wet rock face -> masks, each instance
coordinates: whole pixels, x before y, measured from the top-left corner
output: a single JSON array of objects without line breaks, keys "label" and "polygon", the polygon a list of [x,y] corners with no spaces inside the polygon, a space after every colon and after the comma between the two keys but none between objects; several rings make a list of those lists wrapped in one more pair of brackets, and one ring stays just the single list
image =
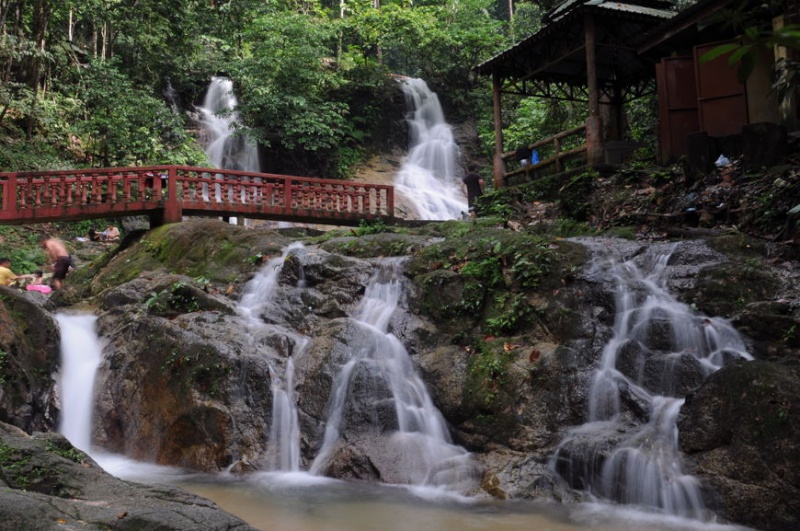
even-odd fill
[{"label": "wet rock face", "polygon": [[800,470],[797,465],[800,460],[800,371],[795,367],[760,361],[735,363],[713,374],[697,392],[687,398],[679,422],[681,449],[690,456],[693,473],[707,481],[721,514],[733,521],[764,530],[787,530],[800,528]]},{"label": "wet rock face", "polygon": [[45,296],[34,292],[25,292],[0,285],[0,421],[9,422],[28,432],[54,430],[57,424],[58,410],[57,395],[55,391],[55,381],[52,375],[60,365],[58,327],[52,316],[53,307]]},{"label": "wet rock face", "polygon": [[[216,273],[209,285],[186,273],[196,270],[171,250],[166,233],[152,239],[149,258],[162,257],[152,269],[126,281],[113,275],[129,276],[144,263],[135,246],[113,260],[132,260],[126,267],[112,265],[94,283],[99,332],[105,343],[105,358],[99,374],[94,440],[97,446],[141,459],[211,472],[237,462],[239,471],[264,467],[273,407],[271,383],[293,357],[301,439],[301,469],[307,469],[320,449],[335,379],[359,344],[352,312],[362,298],[376,261],[365,257],[369,246],[348,236],[334,240],[324,250],[310,245],[283,260],[274,299],[257,315],[264,327],[244,327],[236,307],[247,279],[258,269],[241,260],[262,248],[243,249],[245,243],[279,241],[218,226],[220,236],[235,243],[235,259],[219,272],[219,279],[235,270],[242,277],[223,290]],[[415,253],[404,274],[412,281],[388,329],[401,340],[447,423],[454,441],[474,453],[478,466],[465,466],[470,475],[485,467],[484,489],[497,497],[579,499],[553,472],[549,462],[568,428],[586,422],[591,379],[615,321],[614,289],[575,252],[565,269],[554,268],[534,286],[525,286],[539,260],[567,261],[566,255],[537,254],[515,269],[512,254],[499,261],[493,238],[466,227],[454,232],[466,248],[487,246],[481,261],[462,259],[459,249],[443,248],[424,261],[416,249],[434,245],[438,238],[377,237],[380,252],[403,248]],[[782,423],[787,415],[795,427],[797,373],[768,366],[752,378],[733,377],[749,366],[731,357],[732,366],[708,378],[693,356],[661,354],[674,346],[672,325],[658,320],[640,340],[622,346],[616,369],[649,390],[689,396],[680,428],[681,443],[707,488],[706,497],[724,517],[765,529],[788,529],[797,494],[795,433]],[[56,413],[51,375],[58,365],[58,333],[47,310],[0,289],[0,347],[23,369],[12,386],[0,385],[0,411],[26,429],[54,429]],[[392,433],[398,425],[388,387],[380,371],[365,364],[352,373],[351,400],[343,412],[341,440],[322,472],[330,476],[371,481],[408,481],[409,464],[399,459]],[[748,300],[724,302],[737,322],[751,332],[754,357],[789,362],[797,359],[798,303],[787,282],[773,279],[752,290],[742,289]],[[694,242],[672,256],[670,285],[686,303],[714,309],[720,283],[735,267],[717,276],[707,272],[722,255]],[[650,410],[633,392],[622,392],[623,417],[630,423],[646,420]],[[489,323],[524,316],[514,332],[488,332]],[[181,245],[204,236],[201,228],[180,227]],[[629,242],[619,248],[624,256],[639,256],[645,245]],[[475,282],[476,265],[498,283],[494,288]],[[663,381],[664,369],[678,365],[676,381]],[[750,507],[758,507],[762,520],[747,516]],[[774,391],[753,400],[762,385]],[[563,455],[581,454],[581,441]],[[487,303],[479,311],[466,304],[479,300]],[[645,349],[652,354],[642,363],[638,355]],[[218,260],[220,252],[207,252],[207,258]],[[266,254],[280,256],[278,244]],[[767,266],[758,275],[773,278]],[[572,243],[560,242],[563,253]]]},{"label": "wet rock face", "polygon": [[270,363],[277,365],[283,361],[283,354],[270,344],[274,338],[243,336],[241,326],[233,322],[234,318],[208,312],[198,312],[173,319],[126,314],[103,315],[99,323],[100,333],[109,341],[98,377],[97,387],[100,391],[96,408],[95,439],[100,446],[138,459],[208,471],[221,470],[240,458],[255,459],[264,450],[267,417],[262,413],[271,409],[270,378]]},{"label": "wet rock face", "polygon": [[208,500],[167,485],[147,486],[121,480],[106,473],[90,457],[75,449],[62,435],[37,433],[34,438],[8,424],[0,423],[0,477],[0,511],[5,529],[46,529],[67,528],[91,530],[117,529],[122,531],[148,529],[231,531],[256,531],[242,520],[224,512]]}]

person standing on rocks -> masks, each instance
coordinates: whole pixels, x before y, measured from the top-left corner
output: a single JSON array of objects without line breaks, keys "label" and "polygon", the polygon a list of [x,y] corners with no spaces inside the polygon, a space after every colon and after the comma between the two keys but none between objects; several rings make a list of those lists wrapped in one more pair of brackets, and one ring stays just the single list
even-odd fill
[{"label": "person standing on rocks", "polygon": [[57,238],[49,237],[45,235],[40,238],[40,245],[46,252],[53,271],[52,284],[53,289],[60,290],[63,286],[63,282],[72,266],[72,259],[63,241]]},{"label": "person standing on rocks", "polygon": [[481,176],[476,171],[476,167],[470,164],[467,175],[463,177],[462,182],[466,190],[469,211],[471,217],[476,217],[474,201],[483,194],[483,188],[484,182]]}]

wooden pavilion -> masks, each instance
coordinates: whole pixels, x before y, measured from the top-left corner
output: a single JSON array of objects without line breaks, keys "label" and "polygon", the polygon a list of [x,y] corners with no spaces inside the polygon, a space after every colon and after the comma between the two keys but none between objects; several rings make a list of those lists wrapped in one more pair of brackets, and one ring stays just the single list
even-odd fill
[{"label": "wooden pavilion", "polygon": [[[502,94],[508,94],[588,102],[588,114],[584,126],[529,144],[529,150],[552,144],[553,153],[535,167],[549,166],[560,172],[569,158],[581,158],[588,167],[603,164],[624,139],[623,103],[655,91],[655,67],[652,61],[638,55],[636,43],[647,31],[672,17],[675,13],[669,10],[671,3],[660,0],[625,0],[614,2],[603,0],[567,0],[543,17],[544,27],[538,32],[476,67],[478,75],[492,76],[495,141],[495,153],[493,163],[495,187],[503,187],[510,176],[528,173],[530,167],[507,171],[506,161],[514,158],[515,150],[505,150],[501,124]],[[560,148],[562,140],[571,135],[582,135],[585,141],[582,145],[562,152]]]}]

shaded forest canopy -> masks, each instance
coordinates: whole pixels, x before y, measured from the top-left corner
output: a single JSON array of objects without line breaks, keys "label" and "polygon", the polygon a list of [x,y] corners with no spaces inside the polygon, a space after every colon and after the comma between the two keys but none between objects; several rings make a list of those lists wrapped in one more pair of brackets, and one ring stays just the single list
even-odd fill
[{"label": "shaded forest canopy", "polygon": [[[423,78],[441,98],[451,121],[474,121],[480,130],[491,131],[491,99],[487,81],[474,76],[473,67],[539,28],[542,15],[558,3],[554,0],[533,3],[492,0],[425,1],[419,2],[360,0],[348,2],[225,0],[61,0],[0,0],[0,169],[8,171],[98,166],[157,164],[202,164],[206,160],[196,142],[191,113],[200,102],[212,75],[225,75],[234,80],[245,134],[257,140],[284,172],[342,178],[372,151],[384,149],[391,133],[382,122],[388,110],[404,104],[390,73]],[[545,109],[546,120],[560,125],[568,108]]]}]

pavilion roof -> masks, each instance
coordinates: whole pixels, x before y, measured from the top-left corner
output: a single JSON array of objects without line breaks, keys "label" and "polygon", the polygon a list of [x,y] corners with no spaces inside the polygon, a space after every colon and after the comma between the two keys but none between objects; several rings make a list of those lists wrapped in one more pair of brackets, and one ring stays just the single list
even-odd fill
[{"label": "pavilion roof", "polygon": [[672,4],[659,0],[627,0],[620,2],[601,0],[568,0],[555,8],[543,18],[545,26],[538,32],[476,67],[479,75],[498,75],[502,81],[504,92],[515,92],[526,95],[557,97],[549,85],[561,86],[562,97],[573,99],[575,91],[587,85],[584,27],[587,13],[593,16],[596,30],[596,56],[598,85],[603,91],[612,88],[624,90],[641,85],[643,81],[654,78],[654,64],[637,53],[636,43],[644,33],[675,15],[669,8]]}]

